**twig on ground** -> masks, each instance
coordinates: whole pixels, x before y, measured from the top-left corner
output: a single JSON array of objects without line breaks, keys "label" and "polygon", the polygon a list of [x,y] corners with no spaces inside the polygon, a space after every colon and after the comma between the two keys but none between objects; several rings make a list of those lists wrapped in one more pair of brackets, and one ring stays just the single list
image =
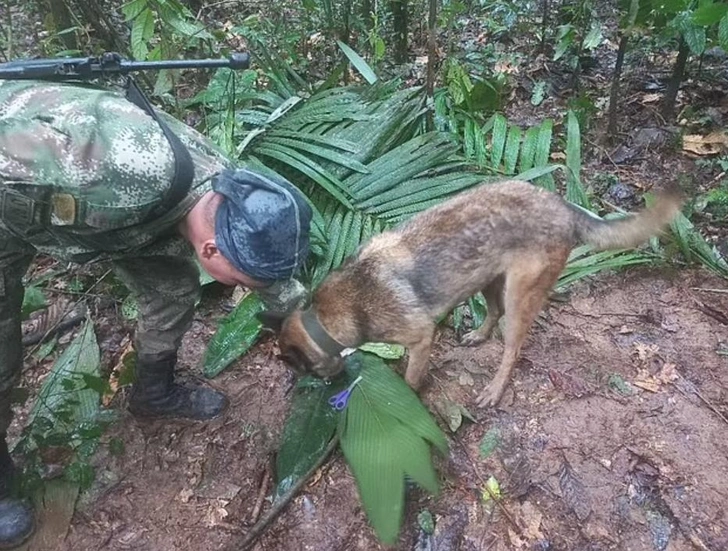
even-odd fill
[{"label": "twig on ground", "polygon": [[725,313],[699,301],[695,300],[695,304],[697,309],[706,315],[712,318],[720,323],[724,325],[728,325],[728,315]]},{"label": "twig on ground", "polygon": [[691,287],[691,291],[692,290],[703,292],[706,292],[722,294],[728,294],[728,289],[721,289],[707,288]]},{"label": "twig on ground", "polygon": [[[728,425],[728,419],[706,398],[702,395],[698,389],[691,382],[686,380],[683,376],[678,373],[678,377],[684,382],[688,384],[689,390],[693,393],[714,413],[722,420]],[[686,391],[678,385],[674,385],[678,390],[680,392],[684,395],[686,394]]]},{"label": "twig on ground", "polygon": [[265,497],[266,495],[271,473],[271,469],[269,465],[266,465],[262,478],[260,486],[259,491],[255,504],[251,513],[251,522],[255,523],[258,520]]},{"label": "twig on ground", "polygon": [[251,548],[267,527],[284,509],[306,483],[311,476],[323,465],[329,456],[339,444],[339,440],[338,436],[334,436],[322,455],[309,471],[302,476],[286,493],[282,495],[254,526],[248,532],[239,544],[234,543],[227,547],[225,551],[245,551]]}]

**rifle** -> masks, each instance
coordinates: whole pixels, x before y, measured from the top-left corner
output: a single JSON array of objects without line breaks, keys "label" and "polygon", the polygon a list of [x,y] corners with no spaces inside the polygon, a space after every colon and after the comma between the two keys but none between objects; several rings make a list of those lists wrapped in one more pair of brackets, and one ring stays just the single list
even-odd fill
[{"label": "rifle", "polygon": [[248,69],[250,61],[250,55],[246,52],[232,54],[228,59],[178,60],[154,61],[145,61],[141,62],[126,60],[117,53],[108,51],[99,57],[53,58],[22,60],[0,63],[0,79],[10,80],[23,79],[62,81],[88,79],[115,74],[126,74],[134,71],[195,68],[217,68]]}]

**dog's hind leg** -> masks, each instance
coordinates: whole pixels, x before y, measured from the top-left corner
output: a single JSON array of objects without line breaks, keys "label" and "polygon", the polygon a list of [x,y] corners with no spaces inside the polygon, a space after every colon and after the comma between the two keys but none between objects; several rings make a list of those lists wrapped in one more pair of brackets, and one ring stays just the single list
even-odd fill
[{"label": "dog's hind leg", "polygon": [[543,306],[550,290],[558,278],[568,256],[568,250],[564,251],[552,251],[551,254],[531,255],[523,258],[509,268],[506,276],[504,300],[505,312],[504,351],[501,363],[492,381],[478,396],[477,405],[481,407],[494,406],[499,402],[510,380],[512,371],[519,357],[521,348],[530,327]]},{"label": "dog's hind leg", "polygon": [[503,301],[503,290],[505,278],[501,274],[486,287],[482,291],[486,302],[487,310],[487,315],[483,325],[479,328],[469,332],[463,336],[461,343],[466,346],[472,346],[487,340],[503,315],[505,311]]}]

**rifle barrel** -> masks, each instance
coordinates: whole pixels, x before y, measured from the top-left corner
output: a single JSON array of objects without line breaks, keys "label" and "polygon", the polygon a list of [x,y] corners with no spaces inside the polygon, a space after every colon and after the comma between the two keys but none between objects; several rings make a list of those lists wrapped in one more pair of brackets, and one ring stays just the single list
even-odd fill
[{"label": "rifle barrel", "polygon": [[185,68],[215,68],[228,67],[232,69],[245,69],[249,68],[250,56],[248,52],[236,53],[227,59],[184,60],[148,61],[133,61],[121,60],[120,67],[122,72],[138,70],[184,69]]},{"label": "rifle barrel", "polygon": [[102,57],[72,58],[17,60],[0,64],[0,79],[41,79],[59,81],[75,79],[87,79],[106,74],[119,73],[123,74],[134,71],[145,70],[179,69],[192,68],[217,68],[248,69],[250,62],[250,54],[246,52],[232,54],[228,59],[182,60],[147,61],[141,62]]}]

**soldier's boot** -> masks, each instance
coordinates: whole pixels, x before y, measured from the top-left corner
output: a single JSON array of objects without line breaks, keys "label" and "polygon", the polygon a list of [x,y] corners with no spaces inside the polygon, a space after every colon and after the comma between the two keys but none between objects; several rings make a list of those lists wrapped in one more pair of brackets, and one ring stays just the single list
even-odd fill
[{"label": "soldier's boot", "polygon": [[35,519],[32,507],[25,501],[11,497],[11,491],[15,469],[9,453],[5,434],[0,434],[0,549],[12,549],[21,545],[32,535],[35,529]]},{"label": "soldier's boot", "polygon": [[160,358],[154,358],[139,356],[137,359],[136,380],[132,387],[128,408],[133,415],[141,417],[163,417],[184,418],[196,420],[206,420],[219,416],[228,405],[228,401],[224,394],[209,388],[198,386],[184,386],[174,382],[174,373],[176,362],[176,353]]}]

